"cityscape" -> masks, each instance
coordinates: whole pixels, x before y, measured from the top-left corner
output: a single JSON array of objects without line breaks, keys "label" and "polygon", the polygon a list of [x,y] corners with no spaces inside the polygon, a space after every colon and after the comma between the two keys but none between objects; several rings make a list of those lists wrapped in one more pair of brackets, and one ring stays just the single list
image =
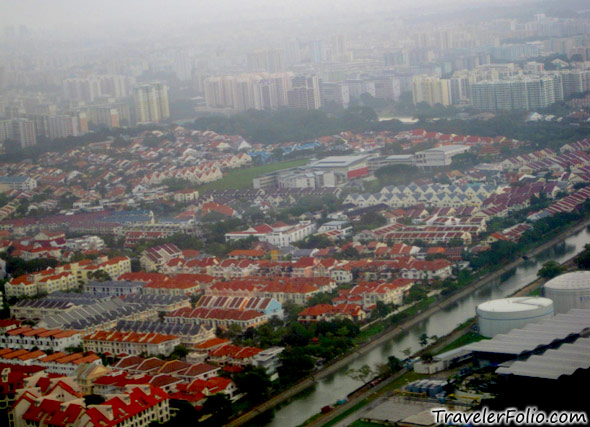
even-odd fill
[{"label": "cityscape", "polygon": [[186,0],[3,1],[0,8],[0,416],[9,427],[304,426],[588,425],[588,400],[580,390],[590,370],[590,4],[583,0],[416,1],[224,0],[209,3]]}]

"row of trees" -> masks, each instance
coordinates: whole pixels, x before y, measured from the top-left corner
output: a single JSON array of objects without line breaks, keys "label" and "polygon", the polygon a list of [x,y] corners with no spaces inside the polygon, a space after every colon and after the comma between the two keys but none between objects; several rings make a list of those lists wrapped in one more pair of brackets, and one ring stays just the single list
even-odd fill
[{"label": "row of trees", "polygon": [[510,241],[498,241],[491,244],[491,249],[473,256],[467,256],[471,266],[476,269],[491,267],[496,266],[514,259],[518,256],[527,248],[536,243],[541,241],[565,228],[572,223],[578,220],[584,215],[590,211],[590,201],[587,201],[584,206],[581,212],[559,213],[550,217],[544,218],[535,222],[532,229],[526,231],[521,237],[518,243]]},{"label": "row of trees", "polygon": [[191,127],[200,130],[212,130],[218,133],[227,134],[240,134],[249,141],[266,144],[281,142],[310,140],[322,136],[336,134],[345,130],[360,131],[369,130],[377,120],[377,115],[372,108],[364,106],[353,106],[346,110],[332,114],[319,110],[280,109],[275,111],[268,111],[250,110],[230,117],[218,116],[213,116],[198,118]]}]

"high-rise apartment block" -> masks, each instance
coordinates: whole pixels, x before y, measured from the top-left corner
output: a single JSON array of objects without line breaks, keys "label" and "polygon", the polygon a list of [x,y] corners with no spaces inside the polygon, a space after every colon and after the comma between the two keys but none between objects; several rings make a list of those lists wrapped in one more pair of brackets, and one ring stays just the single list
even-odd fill
[{"label": "high-rise apartment block", "polygon": [[155,83],[143,84],[135,87],[133,93],[137,123],[157,123],[170,117],[169,103],[168,98],[168,89],[166,85],[162,83],[156,82]]},{"label": "high-rise apartment block", "polygon": [[220,76],[207,78],[204,82],[204,87],[206,104],[209,109],[230,109],[236,111],[244,111],[249,109],[264,110],[272,110],[287,105],[287,93],[292,84],[288,73],[255,73],[236,76]]},{"label": "high-rise apartment block", "polygon": [[51,140],[59,138],[65,138],[71,136],[77,136],[88,131],[87,126],[80,126],[80,119],[78,115],[59,115],[33,114],[28,116],[34,123],[35,127],[36,135],[45,137]]},{"label": "high-rise apartment block", "polygon": [[84,114],[88,123],[101,127],[114,128],[131,125],[131,118],[129,104],[126,102],[109,102],[111,103],[95,104],[79,108],[77,111]]},{"label": "high-rise apartment block", "polygon": [[321,101],[320,82],[318,77],[314,76],[306,76],[300,75],[293,78],[291,83],[293,88],[288,91],[288,105],[290,108],[305,109],[319,109],[321,106]]},{"label": "high-rise apartment block", "polygon": [[412,83],[412,95],[414,104],[418,104],[424,102],[432,106],[439,104],[444,106],[448,106],[452,104],[450,80],[446,79],[441,79],[434,76],[425,76],[414,76]]},{"label": "high-rise apartment block", "polygon": [[518,76],[507,80],[489,81],[483,81],[472,84],[470,88],[471,94],[471,104],[475,109],[488,111],[531,110],[547,107],[553,103],[558,101],[563,100],[563,91],[560,75],[537,76]]},{"label": "high-rise apartment block", "polygon": [[20,118],[12,120],[12,134],[10,138],[15,140],[24,148],[36,145],[36,137],[35,124],[33,120],[23,118]]},{"label": "high-rise apartment block", "polygon": [[321,90],[322,104],[327,106],[334,105],[340,108],[347,108],[349,104],[350,100],[349,90],[347,85],[337,82],[321,82]]},{"label": "high-rise apartment block", "polygon": [[123,75],[93,75],[88,77],[76,78],[69,78],[64,80],[62,85],[64,98],[73,101],[83,101],[87,103],[93,102],[98,98],[108,97],[121,98],[129,96],[131,92],[131,88],[135,83],[134,79]]}]

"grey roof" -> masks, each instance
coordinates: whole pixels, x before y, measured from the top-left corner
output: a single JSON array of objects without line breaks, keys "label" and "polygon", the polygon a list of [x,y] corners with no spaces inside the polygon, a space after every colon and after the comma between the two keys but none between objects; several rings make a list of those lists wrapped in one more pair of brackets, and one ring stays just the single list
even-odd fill
[{"label": "grey roof", "polygon": [[292,253],[292,256],[295,257],[309,257],[313,255],[314,249],[298,249]]},{"label": "grey roof", "polygon": [[515,361],[511,366],[498,368],[496,372],[500,374],[510,374],[521,376],[550,379],[557,379],[562,376],[571,376],[578,370],[586,370],[590,368],[590,338],[580,338],[573,343],[564,344],[557,349],[550,349],[541,355],[534,355],[524,361]]},{"label": "grey roof", "polygon": [[491,353],[518,355],[546,347],[564,340],[569,337],[579,335],[586,330],[590,332],[590,310],[574,309],[565,314],[559,314],[554,317],[543,320],[537,323],[531,323],[520,329],[514,329],[506,334],[499,334],[490,340],[482,341],[468,345],[466,348],[472,351]]},{"label": "grey roof", "polygon": [[129,315],[149,310],[153,307],[146,303],[137,303],[125,301],[118,298],[97,302],[92,304],[75,308],[67,312],[56,313],[41,320],[39,326],[49,328],[73,329],[80,330],[109,321],[129,316]]},{"label": "grey roof", "polygon": [[205,325],[170,323],[158,321],[134,321],[122,320],[117,323],[115,329],[124,332],[142,332],[147,333],[151,332],[183,336],[192,336],[210,332],[213,327]]},{"label": "grey roof", "polygon": [[95,281],[91,281],[84,286],[97,286],[112,287],[129,288],[138,287],[142,287],[146,284],[142,282],[128,281],[117,281],[111,280],[113,281],[101,281],[103,282]]},{"label": "grey roof", "polygon": [[24,307],[37,308],[66,310],[74,306],[71,302],[65,301],[51,300],[42,299],[38,300],[22,300],[13,305],[18,308]]},{"label": "grey roof", "polygon": [[129,295],[124,298],[125,303],[138,303],[148,305],[152,305],[157,306],[162,305],[166,305],[190,299],[187,295],[143,295],[135,294],[133,295]]},{"label": "grey roof", "polygon": [[105,301],[111,299],[112,297],[108,295],[104,294],[94,294],[86,293],[68,292],[59,291],[50,294],[38,301],[63,301],[70,302],[76,305],[86,305],[93,304],[100,301]]}]

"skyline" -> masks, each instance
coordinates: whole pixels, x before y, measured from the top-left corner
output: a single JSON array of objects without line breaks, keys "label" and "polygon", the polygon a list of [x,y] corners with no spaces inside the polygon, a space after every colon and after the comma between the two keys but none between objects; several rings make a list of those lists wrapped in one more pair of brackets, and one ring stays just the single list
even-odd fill
[{"label": "skyline", "polygon": [[451,8],[465,8],[469,10],[493,5],[517,3],[519,5],[535,1],[507,0],[500,2],[487,0],[480,2],[475,6],[467,0],[456,0],[442,3],[438,0],[420,0],[411,2],[403,1],[370,0],[362,3],[352,0],[345,0],[334,3],[330,1],[297,0],[251,0],[244,2],[233,0],[218,0],[213,7],[209,4],[204,8],[200,7],[206,2],[196,2],[188,0],[174,0],[167,2],[165,8],[158,0],[128,0],[124,2],[113,0],[105,0],[99,4],[89,1],[57,0],[50,2],[7,0],[0,5],[0,27],[26,25],[40,29],[86,28],[90,32],[92,26],[100,27],[106,24],[135,23],[139,25],[179,23],[185,25],[218,21],[251,21],[281,19],[312,19],[339,16],[348,17],[371,16],[394,12],[427,14]]}]

